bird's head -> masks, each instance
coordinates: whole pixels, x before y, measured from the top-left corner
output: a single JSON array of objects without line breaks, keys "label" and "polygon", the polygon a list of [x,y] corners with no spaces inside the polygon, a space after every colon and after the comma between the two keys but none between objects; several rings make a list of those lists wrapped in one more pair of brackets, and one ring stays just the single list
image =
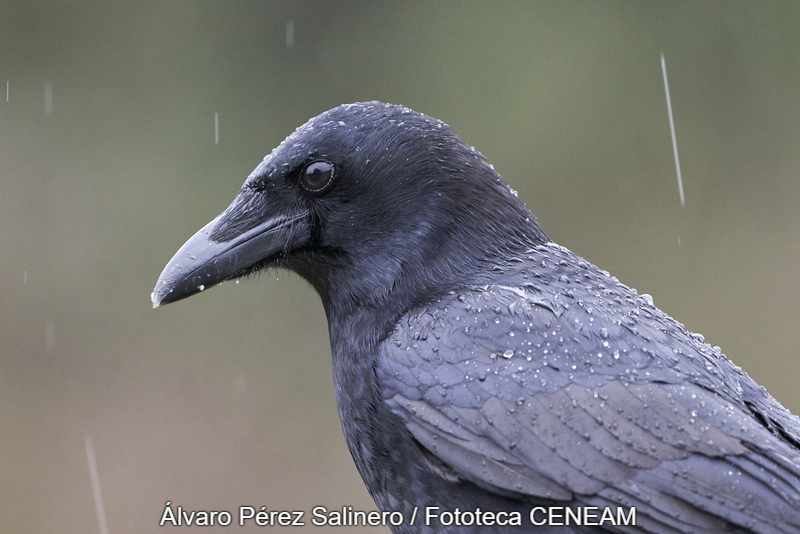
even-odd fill
[{"label": "bird's head", "polygon": [[547,240],[527,208],[480,154],[461,140],[447,124],[403,107],[373,102],[340,106],[311,119],[280,144],[253,171],[230,206],[185,243],[163,270],[152,296],[154,307],[185,298],[219,283],[274,266],[288,268],[300,274],[317,289],[326,307],[384,300],[399,287],[417,288],[407,293],[424,292],[450,290],[454,284],[504,252],[516,251]]}]

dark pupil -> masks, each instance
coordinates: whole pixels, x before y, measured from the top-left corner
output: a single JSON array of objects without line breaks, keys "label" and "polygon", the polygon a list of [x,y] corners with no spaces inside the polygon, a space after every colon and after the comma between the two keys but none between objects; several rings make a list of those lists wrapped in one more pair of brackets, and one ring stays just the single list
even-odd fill
[{"label": "dark pupil", "polygon": [[332,173],[332,168],[330,164],[326,162],[315,162],[306,167],[303,177],[304,186],[313,191],[319,190],[325,187],[331,179]]}]

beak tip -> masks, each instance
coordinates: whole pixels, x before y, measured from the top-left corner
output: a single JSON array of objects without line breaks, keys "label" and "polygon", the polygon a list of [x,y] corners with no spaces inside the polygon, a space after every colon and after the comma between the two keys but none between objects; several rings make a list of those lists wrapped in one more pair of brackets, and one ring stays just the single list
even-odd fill
[{"label": "beak tip", "polygon": [[151,292],[150,299],[154,310],[159,307],[160,307],[164,299],[164,295],[159,293],[159,292],[155,290]]},{"label": "beak tip", "polygon": [[153,308],[158,308],[175,300],[180,300],[180,298],[174,298],[174,289],[169,282],[165,280],[163,274],[162,275],[150,295],[150,298]]}]

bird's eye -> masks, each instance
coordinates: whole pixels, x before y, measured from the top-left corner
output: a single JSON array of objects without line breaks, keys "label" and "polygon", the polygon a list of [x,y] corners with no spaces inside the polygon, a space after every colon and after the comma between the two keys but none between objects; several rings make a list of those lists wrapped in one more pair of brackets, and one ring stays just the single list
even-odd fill
[{"label": "bird's eye", "polygon": [[304,188],[312,192],[319,192],[325,189],[331,183],[333,176],[333,165],[325,161],[316,161],[307,165],[302,172],[301,177],[301,183]]}]

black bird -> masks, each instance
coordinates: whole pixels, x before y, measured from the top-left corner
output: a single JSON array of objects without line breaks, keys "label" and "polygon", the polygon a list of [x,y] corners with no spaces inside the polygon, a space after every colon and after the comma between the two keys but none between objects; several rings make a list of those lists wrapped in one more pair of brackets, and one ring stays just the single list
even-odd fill
[{"label": "black bird", "polygon": [[546,237],[530,211],[481,154],[461,140],[447,124],[403,107],[373,102],[341,106],[315,117],[292,134],[254,169],[230,207],[191,238],[164,268],[152,297],[154,307],[187,297],[219,283],[271,267],[289,268],[311,283],[320,296],[328,319],[337,403],[348,446],[365,484],[381,510],[399,512],[386,518],[394,532],[727,532],[800,533],[800,421],[722,354],[629,287]]}]

